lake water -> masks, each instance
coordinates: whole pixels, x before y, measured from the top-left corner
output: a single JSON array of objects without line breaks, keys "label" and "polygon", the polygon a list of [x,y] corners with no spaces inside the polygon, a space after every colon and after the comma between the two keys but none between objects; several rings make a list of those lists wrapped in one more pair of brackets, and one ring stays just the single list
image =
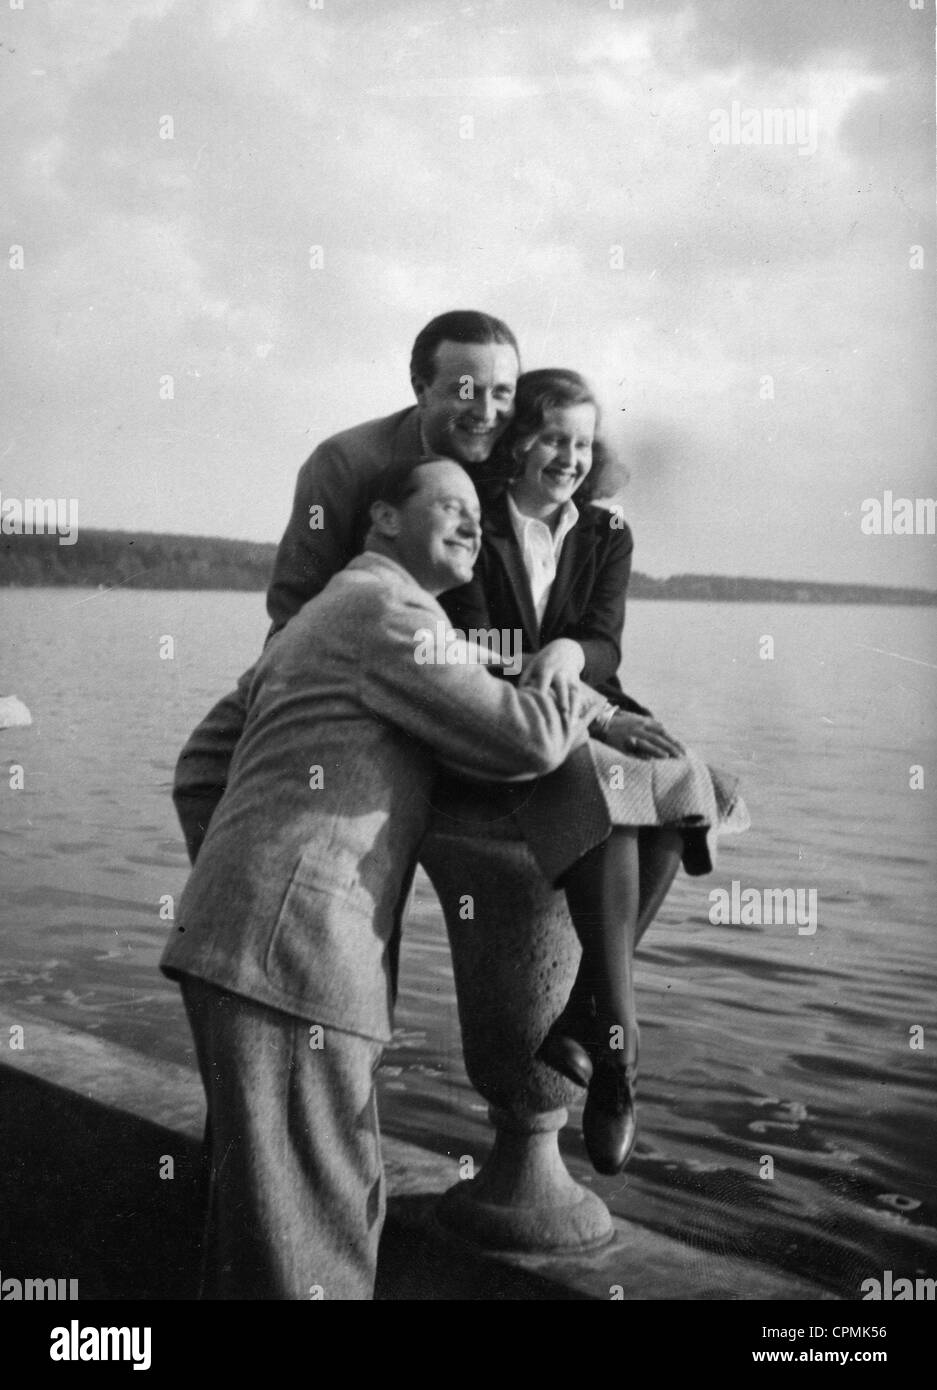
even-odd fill
[{"label": "lake water", "polygon": [[[868,1277],[937,1275],[935,1054],[936,1048],[937,914],[934,907],[937,758],[937,630],[933,610],[878,607],[633,602],[629,608],[624,686],[711,761],[741,776],[754,827],[725,845],[716,874],[705,879],[680,878],[638,956],[642,1044],[638,1147],[625,1176],[606,1180],[591,1173],[573,1112],[562,1142],[569,1168],[624,1216],[679,1238],[696,1249],[702,1272],[710,1250],[755,1258],[812,1278],[848,1299]],[[33,712],[33,727],[0,731],[0,941],[0,1038],[23,1010],[173,1061],[194,1064],[179,993],[156,969],[168,925],[160,919],[160,900],[181,893],[188,867],[169,796],[175,755],[193,725],[256,656],[267,626],[261,594],[4,589],[0,591],[0,695],[18,694]],[[464,1078],[445,933],[432,891],[422,877],[406,932],[397,1032],[381,1073],[384,1129],[449,1156],[483,1155],[491,1140],[485,1104]],[[712,925],[710,891],[742,887],[816,890],[819,926],[811,936],[790,925]],[[23,790],[11,788],[10,765],[23,766]],[[764,1154],[774,1158],[774,1178],[759,1177]]]}]

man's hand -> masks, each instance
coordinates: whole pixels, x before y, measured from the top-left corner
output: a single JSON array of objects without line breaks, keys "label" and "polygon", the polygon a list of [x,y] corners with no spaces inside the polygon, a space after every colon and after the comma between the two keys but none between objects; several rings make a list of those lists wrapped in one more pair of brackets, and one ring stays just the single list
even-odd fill
[{"label": "man's hand", "polygon": [[635,757],[652,758],[663,758],[684,756],[686,750],[677,740],[670,736],[660,723],[651,717],[621,711],[615,714],[603,736],[603,741],[618,750]]},{"label": "man's hand", "polygon": [[551,691],[561,712],[568,717],[579,692],[579,679],[585,659],[582,647],[570,639],[559,638],[549,643],[533,656],[525,667],[518,683],[520,687],[532,687],[544,693]]}]

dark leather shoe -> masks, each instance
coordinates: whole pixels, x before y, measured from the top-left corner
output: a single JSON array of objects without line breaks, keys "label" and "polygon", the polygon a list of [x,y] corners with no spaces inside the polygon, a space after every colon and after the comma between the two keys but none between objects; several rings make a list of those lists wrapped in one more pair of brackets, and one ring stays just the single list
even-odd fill
[{"label": "dark leather shoe", "polygon": [[637,1062],[625,1063],[622,1055],[603,1051],[593,1053],[593,1072],[582,1117],[582,1130],[587,1152],[594,1168],[603,1175],[616,1175],[624,1169],[630,1157],[636,1138],[635,1083]]},{"label": "dark leather shoe", "polygon": [[587,1048],[567,1032],[562,1031],[562,1026],[557,1023],[551,1028],[536,1054],[537,1058],[579,1086],[584,1087],[588,1086],[593,1074],[593,1064]]}]

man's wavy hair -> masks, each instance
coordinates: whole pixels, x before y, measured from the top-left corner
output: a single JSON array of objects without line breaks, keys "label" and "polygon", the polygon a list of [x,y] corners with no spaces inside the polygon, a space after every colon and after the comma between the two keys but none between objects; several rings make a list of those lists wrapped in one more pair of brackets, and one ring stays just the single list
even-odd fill
[{"label": "man's wavy hair", "polygon": [[481,311],[469,310],[452,310],[434,318],[420,331],[413,345],[410,364],[411,379],[421,381],[427,385],[432,384],[436,373],[435,354],[443,341],[474,345],[504,345],[513,348],[520,365],[520,351],[514,334],[502,320]]},{"label": "man's wavy hair", "polygon": [[371,509],[376,502],[383,502],[399,509],[419,490],[420,482],[416,475],[419,469],[435,463],[451,463],[464,469],[464,465],[444,455],[431,455],[427,457],[413,455],[384,467],[374,478],[366,489],[353,524],[354,550],[360,552],[372,524]]},{"label": "man's wavy hair", "polygon": [[591,404],[596,410],[596,433],[591,470],[572,498],[577,505],[589,503],[597,497],[611,495],[625,482],[626,475],[619,460],[600,435],[601,409],[591,386],[581,375],[568,369],[544,368],[524,373],[518,378],[513,421],[497,444],[484,471],[485,490],[489,495],[502,492],[523,473],[524,463],[514,458],[516,449],[523,454],[544,426],[546,413],[553,409],[562,409],[582,404]]}]

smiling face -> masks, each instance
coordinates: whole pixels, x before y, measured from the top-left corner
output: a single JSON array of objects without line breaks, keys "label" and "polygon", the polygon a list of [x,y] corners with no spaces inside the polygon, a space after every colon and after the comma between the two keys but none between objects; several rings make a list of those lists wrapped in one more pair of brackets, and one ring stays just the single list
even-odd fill
[{"label": "smiling face", "polygon": [[462,344],[446,340],[439,344],[434,355],[435,369],[431,383],[414,378],[413,385],[421,415],[421,423],[426,444],[435,453],[454,459],[468,467],[485,462],[512,417],[519,363],[513,347],[505,344]]},{"label": "smiling face", "polygon": [[382,503],[374,520],[381,536],[389,543],[394,556],[430,594],[435,595],[470,581],[480,547],[481,533],[479,500],[472,481],[460,465],[447,458],[420,465],[413,473],[414,491],[397,507]]},{"label": "smiling face", "polygon": [[514,499],[520,510],[534,516],[548,516],[564,505],[585,479],[592,467],[592,453],[597,421],[596,407],[590,403],[545,410],[542,425],[535,435],[519,441],[515,448],[515,457],[523,470],[514,485]]}]

